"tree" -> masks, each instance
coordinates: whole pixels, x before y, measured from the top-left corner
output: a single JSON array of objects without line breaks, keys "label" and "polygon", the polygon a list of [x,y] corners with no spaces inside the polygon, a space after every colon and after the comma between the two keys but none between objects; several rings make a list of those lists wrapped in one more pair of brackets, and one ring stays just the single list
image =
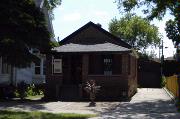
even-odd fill
[{"label": "tree", "polygon": [[45,0],[44,2],[46,7],[49,11],[51,17],[53,20],[54,16],[53,12],[54,8],[55,8],[59,5],[61,4],[61,0]]},{"label": "tree", "polygon": [[46,21],[44,15],[41,11],[40,8],[36,7],[34,2],[31,0],[1,0],[0,9],[0,29],[0,56],[2,56],[7,59],[6,60],[7,63],[18,67],[24,67],[31,63],[36,57],[30,52],[31,48],[36,48],[40,50],[41,51],[46,52],[50,51],[51,47],[50,42],[50,34],[47,29],[47,26]]},{"label": "tree", "polygon": [[175,46],[179,45],[180,41],[179,38],[180,40],[180,3],[176,2],[176,4],[174,10],[174,15],[175,17],[173,21],[172,19],[166,22],[166,29],[165,27],[166,33],[168,38],[172,40]]},{"label": "tree", "polygon": [[138,16],[130,14],[127,14],[119,20],[115,19],[112,20],[109,25],[109,31],[113,34],[119,37],[123,40],[131,45],[131,46],[137,50],[145,52],[143,51],[146,49],[147,49],[148,46],[155,46],[159,44],[160,40],[159,31],[158,33],[158,28],[155,26],[150,24],[150,22],[145,19],[142,18]]},{"label": "tree", "polygon": [[44,3],[45,1],[45,5],[48,9],[49,10],[51,11],[55,9],[53,8],[55,8],[59,5],[61,4],[61,0],[45,0]]},{"label": "tree", "polygon": [[158,19],[162,19],[162,17],[166,14],[167,10],[171,10],[169,11],[173,14],[174,13],[177,0],[116,0],[116,1],[118,4],[118,8],[121,12],[126,11],[124,12],[129,12],[133,10],[135,8],[139,8],[143,6],[147,6],[142,10],[143,12],[143,13],[147,14],[149,19],[158,18]]},{"label": "tree", "polygon": [[[163,18],[167,11],[170,11],[171,15],[173,15],[175,18],[174,23],[176,23],[176,25],[178,32],[176,33],[180,33],[180,0],[116,0],[116,1],[118,4],[118,9],[122,12],[129,12],[133,10],[135,8],[139,8],[143,6],[146,6],[142,8],[144,9],[143,10],[144,14],[147,14],[147,18],[150,20],[156,18],[161,20]],[[176,45],[180,43],[179,42],[177,39],[172,40],[174,41]],[[171,22],[172,24],[172,20],[167,23],[168,27]],[[169,36],[169,33],[167,33],[167,36]],[[169,29],[173,28],[171,27],[172,28],[167,28]],[[175,36],[177,36],[176,34]]]},{"label": "tree", "polygon": [[178,29],[177,22],[176,20],[170,20],[166,22],[166,28],[165,28],[167,35],[168,38],[172,40],[175,46],[177,46],[180,42],[180,33]]}]

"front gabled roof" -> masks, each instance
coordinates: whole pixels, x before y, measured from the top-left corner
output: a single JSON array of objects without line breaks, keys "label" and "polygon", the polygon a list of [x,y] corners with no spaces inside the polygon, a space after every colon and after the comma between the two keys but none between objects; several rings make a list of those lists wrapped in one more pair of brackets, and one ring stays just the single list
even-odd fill
[{"label": "front gabled roof", "polygon": [[94,24],[94,23],[90,21],[91,22],[89,22],[74,32],[59,42],[61,46],[62,45],[63,45],[70,41],[70,40],[84,30],[85,30],[90,27],[92,26],[93,27],[99,31],[106,35],[112,39],[116,42],[119,44],[117,45],[130,49],[132,48],[130,45],[123,41],[118,37],[110,33],[102,28],[96,24]]},{"label": "front gabled roof", "polygon": [[80,53],[85,52],[83,53],[88,52],[119,52],[117,53],[124,52],[131,52],[131,49],[126,48],[115,44],[110,43],[94,44],[80,44],[68,43],[70,44],[65,44],[59,47],[57,47],[53,48],[54,51],[64,53],[71,53],[75,52],[78,53],[82,52]]}]

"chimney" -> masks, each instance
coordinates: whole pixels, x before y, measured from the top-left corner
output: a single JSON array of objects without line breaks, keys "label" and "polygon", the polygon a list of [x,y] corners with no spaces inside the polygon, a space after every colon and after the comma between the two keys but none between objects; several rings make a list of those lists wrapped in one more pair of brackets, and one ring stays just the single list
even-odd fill
[{"label": "chimney", "polygon": [[60,39],[58,35],[57,40],[59,43],[60,41]]},{"label": "chimney", "polygon": [[99,23],[95,24],[100,27],[103,26]]}]

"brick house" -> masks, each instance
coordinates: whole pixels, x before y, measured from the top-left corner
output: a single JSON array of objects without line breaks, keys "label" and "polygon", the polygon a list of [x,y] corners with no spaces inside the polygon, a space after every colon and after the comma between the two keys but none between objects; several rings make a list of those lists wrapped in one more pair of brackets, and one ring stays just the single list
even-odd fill
[{"label": "brick house", "polygon": [[99,93],[97,95],[97,100],[119,100],[123,98],[129,99],[136,92],[137,88],[137,57],[136,53],[132,50],[131,46],[126,43],[119,38],[111,34],[105,30],[99,25],[90,22],[85,25],[61,41],[60,42],[60,46],[53,49],[51,53],[47,54],[47,60],[46,81],[46,85],[45,98],[49,99],[66,100],[74,100],[87,99],[87,94],[84,90],[84,86],[87,80],[95,80],[97,85],[101,86]]}]

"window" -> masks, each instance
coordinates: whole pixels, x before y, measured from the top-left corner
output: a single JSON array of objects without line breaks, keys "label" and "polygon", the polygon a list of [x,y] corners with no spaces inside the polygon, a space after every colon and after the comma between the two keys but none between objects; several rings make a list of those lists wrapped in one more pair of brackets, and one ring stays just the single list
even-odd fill
[{"label": "window", "polygon": [[1,63],[0,67],[1,65],[0,69],[1,67],[1,72],[0,73],[5,74],[9,74],[11,71],[11,66],[7,64],[5,60],[7,60],[5,58],[1,58],[0,62],[1,60],[0,64]]},{"label": "window", "polygon": [[36,62],[35,60],[35,74],[39,75],[40,73],[41,75],[41,60],[39,58]]},{"label": "window", "polygon": [[54,59],[53,62],[53,73],[62,73],[62,59]]},{"label": "window", "polygon": [[104,56],[104,75],[112,75],[112,56],[110,55],[106,56]]}]

